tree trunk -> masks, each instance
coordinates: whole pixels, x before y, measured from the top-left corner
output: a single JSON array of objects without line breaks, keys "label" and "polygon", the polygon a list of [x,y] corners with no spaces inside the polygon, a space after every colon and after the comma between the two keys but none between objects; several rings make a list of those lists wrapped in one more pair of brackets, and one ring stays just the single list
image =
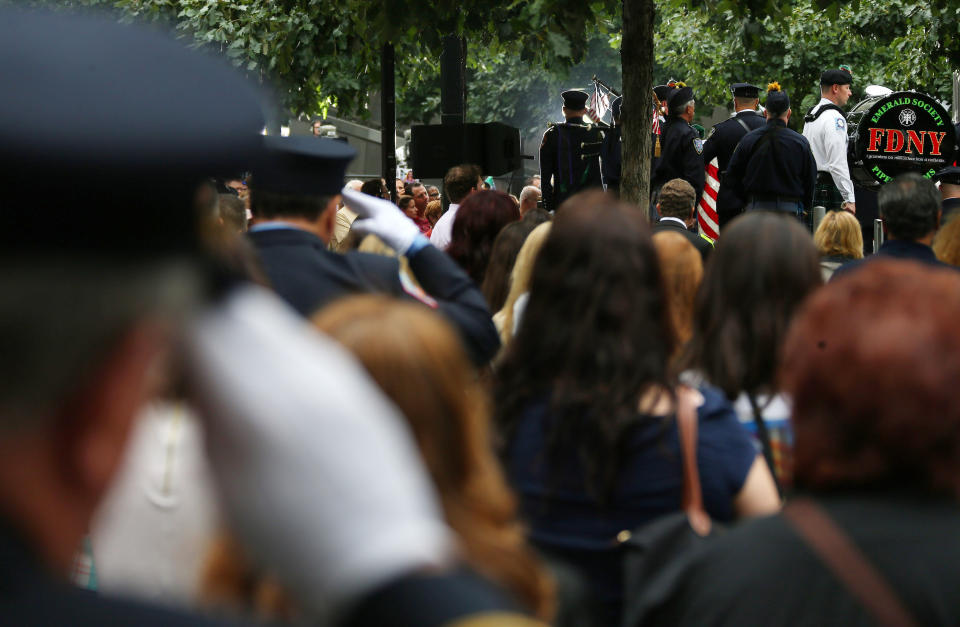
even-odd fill
[{"label": "tree trunk", "polygon": [[645,211],[649,212],[650,173],[652,150],[651,138],[653,70],[654,61],[653,40],[654,18],[654,0],[623,0],[623,23],[621,53],[623,92],[623,101],[621,113],[622,133],[622,154],[621,197],[625,200],[636,204]]}]

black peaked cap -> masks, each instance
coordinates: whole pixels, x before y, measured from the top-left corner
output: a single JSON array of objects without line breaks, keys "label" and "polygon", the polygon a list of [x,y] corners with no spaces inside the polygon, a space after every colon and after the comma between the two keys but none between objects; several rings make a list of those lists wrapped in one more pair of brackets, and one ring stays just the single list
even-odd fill
[{"label": "black peaked cap", "polygon": [[338,195],[343,187],[347,167],[357,154],[355,149],[348,144],[334,139],[305,136],[286,137],[268,136],[263,138],[264,149],[253,172],[252,188],[278,193],[297,195]]}]

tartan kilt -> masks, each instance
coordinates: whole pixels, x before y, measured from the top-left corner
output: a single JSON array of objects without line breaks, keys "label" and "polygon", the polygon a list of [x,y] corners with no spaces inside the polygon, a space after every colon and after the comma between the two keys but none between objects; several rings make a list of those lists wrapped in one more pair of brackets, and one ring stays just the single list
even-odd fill
[{"label": "tartan kilt", "polygon": [[819,172],[817,178],[814,194],[814,206],[823,206],[827,211],[834,210],[840,210],[843,201],[843,197],[834,182],[831,175],[826,172]]}]

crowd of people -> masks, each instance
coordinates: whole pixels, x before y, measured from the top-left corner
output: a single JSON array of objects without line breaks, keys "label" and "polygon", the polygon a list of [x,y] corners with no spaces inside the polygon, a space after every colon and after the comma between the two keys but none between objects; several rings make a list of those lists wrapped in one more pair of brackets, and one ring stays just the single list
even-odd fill
[{"label": "crowd of people", "polygon": [[[812,234],[781,199],[754,198],[713,243],[689,229],[700,189],[678,176],[661,182],[654,205],[659,221],[607,191],[571,189],[556,175],[531,181],[515,197],[486,185],[477,165],[454,165],[437,189],[413,178],[345,181],[354,149],[327,138],[263,136],[265,98],[232,69],[153,32],[101,19],[0,12],[0,78],[23,89],[0,103],[0,157],[6,190],[0,221],[0,347],[0,614],[7,625],[211,625],[256,622],[345,625],[622,625],[957,624],[960,604],[953,588],[960,576],[960,411],[951,390],[960,376],[960,233],[941,218],[949,186],[907,173],[882,186],[877,197],[887,241],[867,259],[853,206],[830,211]],[[64,126],[43,126],[53,94],[74,97]],[[165,182],[148,196],[140,188],[147,175]],[[142,128],[143,111],[161,111],[156,124]],[[774,95],[770,116],[790,109]],[[816,159],[804,176],[814,194]],[[636,578],[638,546],[648,565]]]}]

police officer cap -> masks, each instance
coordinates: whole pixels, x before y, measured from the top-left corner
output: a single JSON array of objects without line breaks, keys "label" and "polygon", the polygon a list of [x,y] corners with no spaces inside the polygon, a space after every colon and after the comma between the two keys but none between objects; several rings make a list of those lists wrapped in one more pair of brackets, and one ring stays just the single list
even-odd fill
[{"label": "police officer cap", "polygon": [[768,85],[767,92],[767,97],[765,105],[766,110],[773,115],[779,116],[786,112],[790,107],[790,102],[788,94],[780,88],[779,83],[773,82]]},{"label": "police officer cap", "polygon": [[939,181],[942,184],[960,185],[960,167],[954,166],[949,166],[935,173],[931,180],[935,182]]},{"label": "police officer cap", "polygon": [[674,85],[658,85],[653,88],[653,90],[659,100],[664,103],[667,101],[671,93],[677,89]]},{"label": "police officer cap", "polygon": [[671,113],[679,113],[682,106],[694,99],[694,94],[692,88],[687,86],[684,86],[677,89],[670,94],[668,101],[669,109]]},{"label": "police officer cap", "polygon": [[618,96],[612,101],[610,106],[613,118],[614,117],[619,119],[621,111],[622,105],[622,96]]},{"label": "police officer cap", "polygon": [[581,110],[586,107],[586,103],[589,97],[585,92],[578,90],[569,90],[562,92],[561,96],[563,101],[563,107],[564,107],[570,110]]},{"label": "police officer cap", "polygon": [[0,102],[0,178],[4,190],[0,204],[0,251],[6,253],[89,252],[147,257],[163,252],[196,251],[198,242],[197,217],[192,202],[197,182],[204,177],[244,170],[259,147],[264,108],[261,92],[223,61],[193,51],[152,29],[119,24],[105,18],[0,9],[0,83],[6,87]]},{"label": "police officer cap", "polygon": [[338,195],[344,184],[346,168],[356,155],[356,151],[347,143],[333,139],[308,136],[284,137],[268,136],[263,138],[264,150],[253,171],[252,182],[253,189],[293,195]]},{"label": "police officer cap", "polygon": [[847,85],[852,84],[853,76],[847,69],[831,69],[823,72],[820,78],[820,83],[822,86],[841,85]]},{"label": "police officer cap", "polygon": [[760,89],[758,86],[747,83],[736,83],[731,86],[731,91],[734,97],[741,98],[758,98]]}]

